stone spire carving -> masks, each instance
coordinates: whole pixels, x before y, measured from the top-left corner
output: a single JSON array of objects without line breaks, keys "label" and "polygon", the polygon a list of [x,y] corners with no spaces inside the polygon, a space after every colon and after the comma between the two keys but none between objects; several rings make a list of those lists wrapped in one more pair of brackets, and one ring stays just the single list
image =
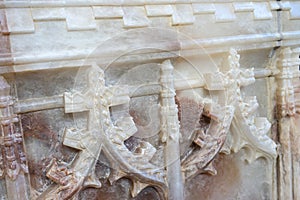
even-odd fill
[{"label": "stone spire carving", "polygon": [[183,184],[181,171],[180,152],[180,148],[179,144],[180,134],[179,129],[180,127],[178,117],[178,110],[177,106],[175,102],[175,96],[176,92],[174,88],[173,75],[173,67],[170,60],[165,60],[161,65],[161,78],[160,80],[162,88],[161,91],[161,123],[162,141],[166,143],[165,146],[165,162],[167,173],[168,184],[169,192],[169,199],[183,199]]},{"label": "stone spire carving", "polygon": [[299,138],[299,132],[298,128],[300,123],[299,120],[299,75],[299,66],[300,62],[299,55],[299,49],[284,48],[279,50],[277,55],[275,58],[274,67],[278,69],[279,73],[275,77],[278,84],[276,93],[277,101],[278,132],[278,136],[280,144],[279,155],[279,166],[278,183],[279,199],[300,199],[299,185],[300,181],[299,176],[294,175],[299,173],[299,165],[294,164],[300,162],[300,151],[299,147],[300,143]]},{"label": "stone spire carving", "polygon": [[291,116],[295,114],[296,110],[295,105],[294,88],[293,81],[294,79],[299,77],[299,58],[297,54],[293,52],[290,48],[283,48],[280,53],[279,58],[277,61],[277,69],[279,70],[279,74],[276,77],[278,85],[277,90],[277,96],[278,98],[277,103],[278,113],[280,117]]},{"label": "stone spire carving", "polygon": [[28,169],[26,157],[23,144],[23,134],[21,126],[19,117],[13,112],[13,106],[14,102],[12,97],[10,94],[10,86],[7,82],[4,77],[0,76],[0,126],[1,130],[0,135],[0,178],[6,178],[6,184],[8,197],[12,199],[19,199],[21,194],[23,196],[22,198],[28,199],[27,188],[26,182],[24,174],[28,174]]}]

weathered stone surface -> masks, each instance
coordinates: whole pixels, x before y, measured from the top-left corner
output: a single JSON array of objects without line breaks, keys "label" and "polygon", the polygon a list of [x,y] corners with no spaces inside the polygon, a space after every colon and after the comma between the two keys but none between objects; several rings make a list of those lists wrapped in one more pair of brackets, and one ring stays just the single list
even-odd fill
[{"label": "weathered stone surface", "polygon": [[299,75],[299,40],[299,1],[259,1],[247,2],[239,0],[230,1],[168,0],[149,0],[45,1],[0,1],[0,156],[0,199],[132,199],[187,199],[273,199],[286,200],[299,199],[299,135]]}]

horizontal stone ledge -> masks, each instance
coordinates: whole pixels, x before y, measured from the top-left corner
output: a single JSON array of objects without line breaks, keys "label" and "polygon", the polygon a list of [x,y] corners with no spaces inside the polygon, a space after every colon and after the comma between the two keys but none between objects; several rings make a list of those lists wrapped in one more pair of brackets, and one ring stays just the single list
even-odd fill
[{"label": "horizontal stone ledge", "polygon": [[[79,51],[70,53],[66,51],[63,51],[55,53],[36,54],[32,53],[31,55],[20,56],[16,56],[12,58],[14,66],[15,65],[28,64],[41,63],[59,61],[63,61],[82,60],[86,59],[87,60],[95,59],[96,58],[101,58],[101,60],[99,59],[98,60],[103,62],[103,63],[115,61],[116,57],[119,57],[125,53],[121,51],[109,52],[104,53],[106,54],[98,53],[94,53],[94,54],[89,51],[85,50],[86,51]],[[149,51],[145,53],[141,53],[129,54],[122,56],[121,60],[125,62],[131,59],[139,60],[143,60],[144,58],[151,57],[159,58],[159,54],[162,54],[162,57],[165,57],[165,54],[174,54],[174,53],[178,55],[178,53],[175,53],[180,49],[178,48],[170,48],[166,49],[158,49],[153,51]],[[2,62],[1,61],[2,59],[0,58],[0,67]]]},{"label": "horizontal stone ledge", "polygon": [[[64,108],[64,95],[55,95],[57,96],[44,97],[40,98],[36,98],[21,100],[17,101],[14,106],[14,113],[19,114],[38,111],[51,109]],[[130,91],[135,91],[129,93],[130,98],[135,98],[143,96],[156,95],[160,94],[162,87],[159,82],[151,83],[145,85],[137,86],[128,86]],[[204,80],[200,79],[175,79],[174,84],[175,90],[186,90],[200,88],[204,88],[205,84]],[[254,70],[255,78],[264,78],[269,76],[274,75],[279,72],[266,69],[261,70]]]},{"label": "horizontal stone ledge", "polygon": [[64,107],[63,95],[58,95],[56,96],[39,98],[35,98],[23,100],[18,100],[14,106],[14,113],[18,114],[22,113],[26,113],[31,112],[45,110],[49,109],[62,108]]},{"label": "horizontal stone ledge", "polygon": [[[179,4],[191,4],[191,2],[187,0],[177,0],[176,2],[173,0],[154,0],[156,1],[150,0],[82,0],[64,1],[60,0],[62,1],[12,1],[0,2],[0,8],[16,8],[20,7],[25,8],[33,7],[31,8],[52,7],[67,7],[72,6],[70,7],[79,6],[134,6],[155,5],[163,5],[172,4],[170,5]],[[195,1],[196,3],[200,1]]]},{"label": "horizontal stone ledge", "polygon": [[300,44],[300,31],[293,31],[291,32],[283,32],[282,35],[282,40],[280,46],[285,47],[299,46]]},{"label": "horizontal stone ledge", "polygon": [[[53,61],[51,61],[38,63],[26,64],[21,64],[10,66],[6,66],[4,67],[13,69],[13,72],[24,72],[28,71],[49,70],[55,69],[74,68],[85,67],[91,63],[98,61],[94,58],[93,60],[92,58],[88,60],[84,59],[67,60]],[[146,62],[150,62],[160,60],[170,59],[171,58],[178,57],[179,53],[175,51],[171,52],[159,53],[150,53],[146,56],[133,55],[129,56],[125,56],[118,60],[113,63],[116,65],[120,65],[131,63]],[[106,66],[113,60],[107,58],[107,60],[103,60],[100,64],[102,66]],[[5,74],[6,72],[4,69],[0,70],[0,74]],[[1,65],[1,59],[0,61],[0,67]]]},{"label": "horizontal stone ledge", "polygon": [[[4,1],[0,2],[0,8],[28,8],[56,7],[90,6],[133,6],[156,5],[165,5],[188,4],[199,4],[226,3],[230,4],[234,2],[220,0],[216,0],[212,1],[206,0],[207,1],[199,0],[155,0],[156,1],[150,0],[65,0],[67,1],[61,0],[55,0],[45,1],[39,0],[33,1],[19,0],[21,1],[15,0],[10,1]],[[270,8],[273,10],[279,6],[286,9],[290,9],[291,7],[289,1],[282,3],[278,5],[275,0],[273,1],[261,1],[270,4]]]},{"label": "horizontal stone ledge", "polygon": [[[184,50],[195,49],[206,50],[206,48],[210,49],[212,53],[214,52],[213,48],[216,48],[216,53],[219,47],[225,46],[229,46],[233,47],[235,46],[242,45],[255,44],[256,48],[260,48],[261,45],[265,49],[264,43],[272,42],[277,41],[281,39],[280,33],[270,33],[266,34],[242,35],[225,37],[205,39],[185,40],[176,41],[181,43],[179,46],[174,46],[174,42],[166,42],[164,45],[166,49],[156,50],[152,52],[147,52],[147,54],[153,54],[163,52],[184,51]],[[83,50],[81,51],[75,51],[71,54],[67,51],[44,53],[35,54],[31,53],[31,55],[17,56],[13,57],[13,64],[17,65],[33,63],[52,62],[57,61],[78,60],[87,58],[88,55],[91,55],[91,51],[87,50]],[[123,54],[122,49],[114,51],[106,52],[100,52],[105,54],[100,55],[96,54],[89,58],[102,56],[103,60],[108,60],[112,57],[116,55]],[[128,55],[134,58],[133,56],[138,56],[139,54]],[[0,66],[4,64],[2,64],[0,57]],[[272,45],[267,45],[268,47],[272,47]],[[145,53],[138,57],[146,55]]]},{"label": "horizontal stone ledge", "polygon": [[260,43],[272,41],[276,41],[281,39],[281,37],[279,33],[267,33],[265,34],[242,35],[214,38],[206,39],[195,39],[192,41],[182,41],[181,43],[182,49],[192,49],[202,47],[207,47],[211,48],[213,46],[229,45],[233,46],[239,44],[245,44],[243,45],[254,43]]},{"label": "horizontal stone ledge", "polygon": [[[85,60],[83,59],[59,61],[51,61],[38,63],[28,64],[19,64],[17,65],[1,63],[1,58],[0,61],[0,74],[5,74],[15,72],[15,73],[33,71],[48,70],[59,69],[74,68],[85,67],[88,63],[95,62],[95,59]],[[114,65],[121,66],[125,64],[141,63],[162,61],[162,60],[175,58],[180,57],[201,55],[208,54],[213,54],[224,53],[228,52],[229,47],[222,47],[224,48],[207,49],[199,54],[199,50],[195,49],[181,51],[179,56],[179,52],[155,53],[150,54],[146,57],[140,56],[139,59],[136,59],[136,56],[127,56],[120,59],[114,63]],[[254,45],[250,47],[241,46],[243,47],[235,47],[240,51],[252,50],[254,48],[259,49]],[[277,46],[277,42],[272,42],[265,45],[261,46],[261,49],[270,48]],[[98,64],[102,66],[107,66],[110,62],[104,61]]]},{"label": "horizontal stone ledge", "polygon": [[282,38],[283,40],[287,39],[290,40],[294,39],[299,40],[300,38],[300,31],[292,31],[288,32],[282,32]]},{"label": "horizontal stone ledge", "polygon": [[299,39],[297,40],[298,39],[288,40],[287,39],[282,41],[281,42],[280,46],[283,47],[287,47],[300,46],[300,40]]},{"label": "horizontal stone ledge", "polygon": [[[229,51],[229,46],[223,46],[222,48],[220,47],[211,49],[211,48],[203,50],[203,48],[200,53],[198,49],[191,49],[187,50],[177,51],[161,53],[151,53],[146,56],[136,55],[129,56],[125,56],[118,60],[114,62],[114,65],[120,66],[133,63],[152,62],[161,61],[166,59],[170,59],[180,57],[184,57],[200,55],[211,54],[225,53]],[[90,60],[82,59],[77,59],[67,60],[53,61],[41,62],[22,64],[17,64],[5,65],[5,63],[1,63],[1,58],[0,60],[0,74],[4,74],[14,72],[18,73],[19,72],[33,71],[46,70],[60,69],[69,68],[75,68],[84,67],[88,63],[95,62],[97,59],[88,59]],[[236,46],[234,47],[240,51],[245,51],[255,49],[262,49],[271,48],[279,46],[279,42],[274,41],[265,43],[258,48],[256,43],[249,46],[241,45],[243,46]],[[98,63],[102,66],[107,66],[110,62],[106,60]]]}]

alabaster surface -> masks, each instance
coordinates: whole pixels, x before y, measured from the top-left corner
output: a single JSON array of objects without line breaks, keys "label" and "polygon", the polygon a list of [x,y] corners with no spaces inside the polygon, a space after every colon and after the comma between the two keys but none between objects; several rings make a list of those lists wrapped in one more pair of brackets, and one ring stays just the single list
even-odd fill
[{"label": "alabaster surface", "polygon": [[300,199],[299,187],[300,183],[300,123],[299,112],[300,84],[299,80],[300,48],[300,1],[251,1],[237,0],[231,1],[215,0],[211,1],[197,0],[57,0],[21,1],[0,0],[0,196],[1,200],[83,199],[98,200],[106,199],[147,200],[200,200],[238,199],[249,200],[289,200]]}]

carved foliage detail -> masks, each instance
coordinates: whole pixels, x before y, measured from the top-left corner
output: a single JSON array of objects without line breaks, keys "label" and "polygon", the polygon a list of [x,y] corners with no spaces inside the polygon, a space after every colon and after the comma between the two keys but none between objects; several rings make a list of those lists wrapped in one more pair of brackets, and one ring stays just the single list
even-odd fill
[{"label": "carved foliage detail", "polygon": [[[235,70],[238,75],[236,80],[237,82],[235,87],[231,88],[232,92],[233,91],[237,90],[236,95],[231,95],[237,99],[235,107],[234,117],[230,128],[231,136],[229,140],[230,145],[225,145],[224,148],[229,148],[225,151],[233,150],[235,152],[239,151],[242,148],[246,148],[247,155],[246,159],[251,162],[261,156],[273,159],[277,155],[276,150],[276,145],[273,140],[268,137],[267,134],[271,126],[269,122],[266,118],[260,117],[256,117],[255,113],[259,105],[255,96],[242,96],[240,91],[240,87],[246,86],[255,82],[255,79],[253,69],[249,69],[245,70],[239,69],[239,59],[233,59],[235,63],[236,68],[231,69],[232,73]],[[236,51],[231,50],[230,55],[234,54],[236,56],[228,56],[228,64],[233,62],[231,57],[239,57]],[[233,77],[230,76],[226,79],[233,81]]]}]

